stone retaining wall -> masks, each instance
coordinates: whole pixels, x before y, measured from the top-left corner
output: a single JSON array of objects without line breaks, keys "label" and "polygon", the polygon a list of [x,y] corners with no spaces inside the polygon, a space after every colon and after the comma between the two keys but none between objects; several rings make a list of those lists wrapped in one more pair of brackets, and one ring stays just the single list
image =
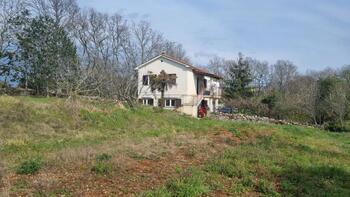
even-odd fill
[{"label": "stone retaining wall", "polygon": [[215,114],[211,114],[211,116],[209,117],[214,118],[220,120],[242,121],[261,122],[276,124],[287,125],[294,125],[303,126],[312,127],[314,126],[299,123],[295,122],[288,121],[284,120],[277,120],[272,118],[255,116],[243,114],[236,113],[234,114],[216,113]]}]

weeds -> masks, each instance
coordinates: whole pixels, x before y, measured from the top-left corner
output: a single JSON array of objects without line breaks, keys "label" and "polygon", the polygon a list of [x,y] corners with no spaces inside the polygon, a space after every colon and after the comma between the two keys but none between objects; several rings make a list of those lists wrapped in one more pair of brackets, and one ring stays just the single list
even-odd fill
[{"label": "weeds", "polygon": [[106,153],[104,153],[99,155],[96,157],[96,160],[99,162],[107,161],[111,160],[112,156]]},{"label": "weeds", "polygon": [[91,169],[91,171],[97,174],[102,175],[108,175],[112,170],[112,164],[104,162],[97,162]]},{"label": "weeds", "polygon": [[91,168],[91,171],[97,174],[101,175],[105,175],[110,174],[111,170],[112,172],[112,165],[109,161],[111,160],[112,156],[108,154],[104,153],[97,156],[96,157],[96,161],[95,165]]},{"label": "weeds", "polygon": [[39,171],[42,167],[42,161],[39,159],[31,159],[24,161],[18,166],[16,170],[17,174],[34,174]]}]

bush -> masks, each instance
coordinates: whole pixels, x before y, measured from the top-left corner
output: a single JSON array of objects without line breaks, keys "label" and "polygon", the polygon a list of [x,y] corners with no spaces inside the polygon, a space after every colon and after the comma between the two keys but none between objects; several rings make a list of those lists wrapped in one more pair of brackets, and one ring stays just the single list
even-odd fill
[{"label": "bush", "polygon": [[334,132],[348,132],[349,130],[350,129],[340,123],[336,121],[331,121],[326,123],[325,122],[324,128],[329,131]]},{"label": "bush", "polygon": [[241,113],[249,115],[253,115],[266,116],[268,111],[268,109],[266,105],[262,104],[259,98],[236,98],[238,99],[233,99],[226,101],[226,106],[236,109],[238,109],[238,112]]},{"label": "bush", "polygon": [[23,162],[18,166],[16,171],[18,175],[19,174],[33,174],[39,171],[42,167],[42,163],[40,159],[31,159]]}]

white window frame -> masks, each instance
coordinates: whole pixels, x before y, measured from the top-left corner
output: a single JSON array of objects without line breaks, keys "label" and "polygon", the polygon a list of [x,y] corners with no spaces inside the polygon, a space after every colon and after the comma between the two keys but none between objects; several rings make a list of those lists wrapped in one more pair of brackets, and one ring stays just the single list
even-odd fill
[{"label": "white window frame", "polygon": [[[154,106],[154,99],[150,98],[143,98],[142,101],[143,105],[147,106]],[[152,105],[150,104],[150,100],[153,100],[153,104]]]},{"label": "white window frame", "polygon": [[[176,108],[176,99],[172,98],[168,98],[166,99],[165,100],[165,107],[168,108]],[[167,101],[169,101],[169,105],[168,106]]]}]

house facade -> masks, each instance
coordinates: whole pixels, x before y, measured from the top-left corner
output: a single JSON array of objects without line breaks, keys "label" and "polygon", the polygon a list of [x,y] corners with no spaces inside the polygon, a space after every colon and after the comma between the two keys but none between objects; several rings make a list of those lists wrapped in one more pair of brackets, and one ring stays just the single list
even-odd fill
[{"label": "house facade", "polygon": [[138,74],[138,98],[140,103],[151,106],[159,106],[159,99],[161,98],[161,94],[158,90],[152,91],[151,88],[151,84],[150,80],[152,75],[158,75],[163,70],[170,75],[174,75],[176,85],[174,85],[166,91],[164,95],[165,101],[165,108],[175,110],[196,117],[198,116],[198,112],[201,106],[206,105],[208,112],[214,112],[217,107],[218,107],[221,96],[221,92],[220,83],[221,77],[190,65],[177,59],[163,53],[147,62],[136,67],[136,70]]}]

